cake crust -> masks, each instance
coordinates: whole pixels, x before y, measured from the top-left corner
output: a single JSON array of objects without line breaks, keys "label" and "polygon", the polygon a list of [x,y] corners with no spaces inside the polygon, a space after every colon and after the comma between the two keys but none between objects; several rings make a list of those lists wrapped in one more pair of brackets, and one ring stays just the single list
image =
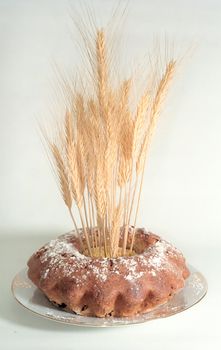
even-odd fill
[{"label": "cake crust", "polygon": [[[190,275],[185,260],[180,251],[171,244],[154,234],[143,229],[136,229],[134,247],[135,255],[115,258],[92,258],[82,254],[81,252],[79,239],[73,231],[49,242],[32,255],[28,262],[28,276],[32,281],[47,297],[51,301],[63,307],[80,315],[103,317],[113,316],[118,317],[130,316],[140,313],[145,313],[157,306],[166,302],[179,290],[184,287],[185,279]],[[130,238],[131,230],[129,230],[129,242]]]}]

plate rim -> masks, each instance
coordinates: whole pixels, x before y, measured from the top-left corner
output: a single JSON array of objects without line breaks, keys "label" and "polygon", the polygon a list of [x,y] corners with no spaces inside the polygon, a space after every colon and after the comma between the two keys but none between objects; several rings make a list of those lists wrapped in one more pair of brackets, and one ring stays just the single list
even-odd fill
[{"label": "plate rim", "polygon": [[[200,274],[200,277],[203,282],[203,294],[199,298],[199,299],[192,304],[188,305],[185,309],[176,311],[175,310],[168,314],[159,315],[151,319],[139,319],[135,322],[124,322],[126,323],[121,322],[105,323],[99,325],[95,324],[89,322],[88,324],[84,323],[75,323],[69,322],[64,319],[57,319],[50,314],[46,315],[36,311],[28,307],[23,303],[21,301],[16,295],[15,291],[16,287],[15,284],[16,280],[21,274],[25,273],[26,277],[31,285],[32,289],[39,290],[44,296],[44,293],[36,286],[34,284],[28,277],[27,272],[29,267],[25,267],[18,272],[16,274],[12,280],[11,285],[11,291],[14,298],[18,304],[33,314],[41,317],[47,320],[50,320],[59,323],[65,324],[71,326],[83,327],[98,328],[108,328],[124,326],[138,325],[146,322],[151,321],[162,318],[163,319],[185,311],[197,304],[207,295],[208,289],[208,284],[206,279],[203,274],[190,264],[187,265],[190,271],[190,276],[185,280],[187,281],[194,272]],[[167,304],[167,301],[163,304],[159,305],[154,308],[155,309]],[[82,317],[82,315],[75,314],[76,318],[79,319]],[[87,316],[83,316],[85,318],[93,319],[96,317]],[[153,311],[153,309],[148,312],[140,315],[144,315],[149,313]],[[119,319],[122,321],[123,318],[119,318],[115,317],[114,319]],[[67,312],[67,315],[73,315]],[[180,291],[183,290],[184,286]]]}]

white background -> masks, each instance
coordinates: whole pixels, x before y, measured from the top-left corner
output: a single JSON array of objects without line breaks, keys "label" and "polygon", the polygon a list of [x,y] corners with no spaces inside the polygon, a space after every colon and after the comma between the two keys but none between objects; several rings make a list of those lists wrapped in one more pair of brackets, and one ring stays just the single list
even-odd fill
[{"label": "white background", "polygon": [[[0,345],[2,349],[104,349],[184,349],[197,347],[197,349],[219,349],[221,345],[219,328],[220,300],[220,285],[221,187],[221,95],[221,2],[217,0],[179,0],[130,1],[123,39],[128,56],[141,58],[151,46],[154,35],[166,35],[174,40],[178,48],[186,50],[190,47],[195,47],[193,54],[186,59],[179,72],[158,125],[152,145],[145,180],[139,223],[171,241],[181,249],[189,262],[203,272],[208,281],[209,291],[205,299],[190,310],[167,319],[159,320],[132,327],[113,329],[83,329],[57,324],[34,316],[16,304],[11,295],[10,288],[11,280],[18,270],[24,267],[28,258],[35,249],[52,237],[71,229],[71,222],[58,192],[38,136],[36,119],[49,119],[56,103],[57,82],[53,68],[54,62],[67,71],[73,71],[80,58],[70,35],[77,35],[72,27],[69,13],[74,11],[77,2],[56,0],[0,0],[0,193],[0,273]],[[107,23],[114,1],[84,1],[93,6],[100,23]]]}]

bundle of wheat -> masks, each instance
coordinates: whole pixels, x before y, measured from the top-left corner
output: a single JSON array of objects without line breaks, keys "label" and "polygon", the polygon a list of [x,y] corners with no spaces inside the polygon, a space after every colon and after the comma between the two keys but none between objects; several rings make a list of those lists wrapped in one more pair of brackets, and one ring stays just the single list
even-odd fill
[{"label": "bundle of wheat", "polygon": [[[161,109],[162,103],[168,90],[169,84],[173,77],[177,62],[173,59],[168,60],[159,75],[159,64],[155,65],[152,73],[152,77],[141,94],[134,112],[131,106],[131,92],[135,81],[132,76],[119,82],[116,87],[111,80],[111,61],[108,56],[108,49],[106,32],[101,29],[96,31],[94,37],[88,41],[84,36],[90,67],[90,73],[93,83],[93,90],[88,91],[72,88],[71,94],[67,92],[69,101],[66,109],[66,113],[60,126],[56,126],[54,137],[44,134],[49,146],[52,162],[57,174],[63,199],[70,213],[75,229],[78,233],[84,253],[94,257],[115,257],[134,253],[133,249],[135,230],[132,239],[128,240],[128,228],[132,225],[135,229],[141,194],[147,153],[154,128]],[[72,207],[75,203],[78,210],[82,231],[77,225],[77,221],[73,214]],[[82,246],[85,241],[87,246]]]}]

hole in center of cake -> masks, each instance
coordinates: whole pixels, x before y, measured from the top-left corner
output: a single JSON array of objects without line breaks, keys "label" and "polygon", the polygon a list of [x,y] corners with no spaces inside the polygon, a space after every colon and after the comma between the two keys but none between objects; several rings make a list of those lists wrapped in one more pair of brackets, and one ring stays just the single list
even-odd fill
[{"label": "hole in center of cake", "polygon": [[[99,247],[96,247],[92,248],[93,257],[96,258],[104,257],[108,258],[112,258],[113,256],[110,249],[106,248],[103,246]],[[118,249],[116,253],[116,257],[125,256],[133,256],[137,254],[135,250],[133,248],[132,252],[130,249],[126,249],[125,253],[123,255],[123,249],[122,247],[118,247]],[[82,254],[86,256],[90,256],[89,252],[87,248],[86,247],[82,253]]]},{"label": "hole in center of cake", "polygon": [[132,232],[129,228],[127,236],[128,238],[126,243],[123,236],[122,232],[122,228],[121,231],[118,246],[115,246],[108,234],[105,238],[98,234],[97,229],[93,229],[93,234],[90,234],[89,237],[91,245],[91,251],[88,250],[86,242],[86,238],[83,232],[81,237],[82,239],[83,246],[80,251],[83,255],[90,257],[97,258],[107,258],[128,257],[143,253],[147,248],[153,244],[158,240],[157,236],[153,238],[153,235],[150,236],[144,229],[137,228],[136,233],[134,238],[133,249],[131,249]]}]

